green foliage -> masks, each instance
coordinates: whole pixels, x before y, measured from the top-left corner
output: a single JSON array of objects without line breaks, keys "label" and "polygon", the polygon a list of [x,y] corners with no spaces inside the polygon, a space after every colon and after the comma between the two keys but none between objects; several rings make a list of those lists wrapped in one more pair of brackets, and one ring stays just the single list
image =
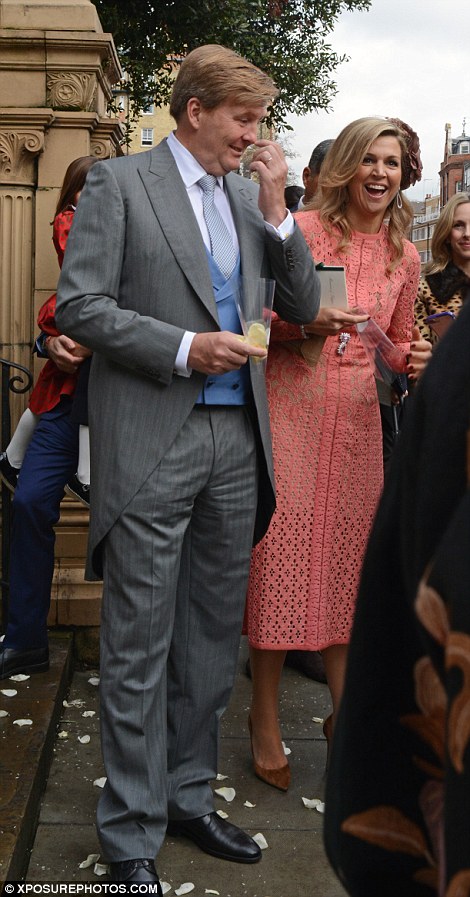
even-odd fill
[{"label": "green foliage", "polygon": [[232,48],[271,75],[280,90],[280,96],[272,109],[271,120],[279,128],[285,127],[286,113],[303,114],[318,108],[328,108],[337,88],[333,78],[336,68],[348,58],[334,52],[327,40],[341,12],[348,10],[367,10],[372,0],[197,0],[128,0],[124,3],[113,0],[94,0],[104,29],[112,33],[124,68],[129,78],[127,87],[132,107],[138,111],[150,97],[157,106],[166,105],[171,91],[171,60],[179,60],[192,49],[204,43],[218,43]]}]

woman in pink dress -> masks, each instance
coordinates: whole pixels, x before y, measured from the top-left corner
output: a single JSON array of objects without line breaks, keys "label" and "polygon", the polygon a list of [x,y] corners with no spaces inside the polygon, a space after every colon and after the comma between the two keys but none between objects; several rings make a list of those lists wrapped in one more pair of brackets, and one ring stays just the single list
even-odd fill
[{"label": "woman in pink dress", "polygon": [[412,218],[412,209],[400,191],[420,176],[419,157],[409,153],[409,134],[388,119],[362,118],[348,125],[335,141],[324,162],[320,178],[321,193],[314,210],[300,212],[296,217],[317,263],[345,267],[349,310],[322,307],[315,321],[303,329],[275,319],[272,329],[267,374],[277,489],[277,509],[265,538],[253,551],[246,619],[249,638],[253,693],[249,722],[255,773],[269,784],[286,791],[291,777],[282,746],[278,715],[278,687],[287,649],[321,650],[334,711],[326,722],[325,735],[330,738],[342,691],[347,652],[362,560],[383,480],[381,421],[374,374],[354,325],[372,318],[402,352],[402,370],[416,378],[430,354],[430,346],[413,331],[413,308],[419,280],[420,262],[416,248],[404,238]]}]

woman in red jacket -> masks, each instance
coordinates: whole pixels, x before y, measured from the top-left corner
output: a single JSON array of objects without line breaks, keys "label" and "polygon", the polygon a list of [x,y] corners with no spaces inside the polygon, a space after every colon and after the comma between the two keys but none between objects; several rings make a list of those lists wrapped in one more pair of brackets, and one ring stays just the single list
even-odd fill
[{"label": "woman in red jacket", "polygon": [[[72,396],[75,392],[79,373],[83,359],[90,355],[89,350],[62,336],[69,343],[68,350],[78,360],[76,365],[68,364],[69,370],[60,369],[54,361],[49,358],[40,373],[29,400],[29,405],[21,417],[12,439],[4,452],[0,454],[0,476],[13,492],[14,491],[26,451],[41,414],[54,408],[63,396]],[[99,160],[93,156],[84,156],[76,159],[68,166],[58,200],[53,223],[53,241],[57,254],[59,266],[62,267],[65,250],[76,206],[90,168]],[[36,343],[36,350],[39,355],[47,357],[49,341],[60,335],[56,327],[55,320],[56,294],[54,293],[43,305],[39,312],[37,321],[41,334]],[[88,428],[84,426],[84,432],[80,431],[80,448],[79,467],[84,469],[85,482],[89,485],[89,467]]]}]

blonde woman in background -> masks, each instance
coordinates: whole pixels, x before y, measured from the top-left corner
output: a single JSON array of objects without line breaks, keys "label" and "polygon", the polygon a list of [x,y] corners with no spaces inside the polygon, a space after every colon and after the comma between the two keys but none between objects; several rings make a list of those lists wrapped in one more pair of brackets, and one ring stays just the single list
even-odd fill
[{"label": "blonde woman in background", "polygon": [[[443,208],[433,233],[431,245],[431,261],[427,264],[425,276],[420,281],[417,299],[415,305],[415,317],[421,335],[434,344],[438,337],[438,332],[444,324],[443,318],[439,317],[433,325],[425,319],[429,316],[449,312],[453,315],[457,316],[470,289],[470,193],[458,193],[452,197]],[[447,324],[452,319],[447,317]]]}]

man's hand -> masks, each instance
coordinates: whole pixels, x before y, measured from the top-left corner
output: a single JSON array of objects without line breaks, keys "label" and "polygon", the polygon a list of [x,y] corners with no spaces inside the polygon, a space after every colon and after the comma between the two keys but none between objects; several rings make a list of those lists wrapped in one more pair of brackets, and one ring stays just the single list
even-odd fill
[{"label": "man's hand", "polygon": [[92,354],[90,350],[76,343],[64,334],[61,334],[56,337],[52,336],[47,339],[46,346],[48,356],[56,365],[60,370],[66,373],[75,373],[84,359]]},{"label": "man's hand", "polygon": [[188,365],[195,370],[207,374],[222,374],[229,371],[238,369],[247,362],[249,355],[260,359],[265,358],[267,354],[266,350],[252,345],[244,341],[244,338],[228,331],[210,332],[196,334],[192,341],[188,357]]},{"label": "man's hand", "polygon": [[285,220],[287,213],[285,202],[284,193],[288,169],[282,148],[276,142],[265,140],[258,140],[254,145],[258,148],[254,153],[249,169],[258,173],[260,187],[258,205],[265,221],[277,228]]}]

